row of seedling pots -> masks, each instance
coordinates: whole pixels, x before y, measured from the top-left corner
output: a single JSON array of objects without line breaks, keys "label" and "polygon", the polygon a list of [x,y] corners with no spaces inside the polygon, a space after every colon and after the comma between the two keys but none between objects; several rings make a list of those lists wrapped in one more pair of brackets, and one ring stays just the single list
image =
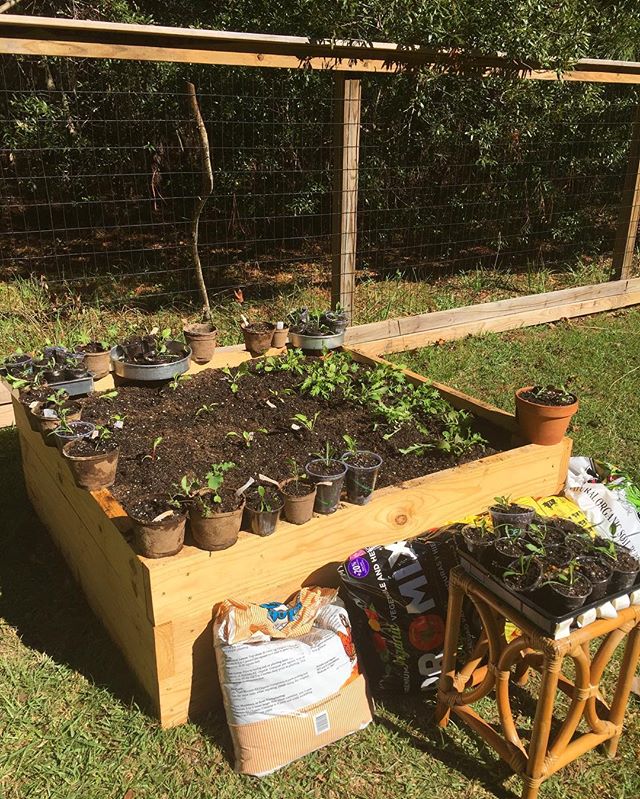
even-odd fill
[{"label": "row of seedling pots", "polygon": [[374,453],[357,450],[346,454],[339,460],[328,457],[315,459],[307,464],[304,475],[298,475],[278,483],[260,474],[258,482],[251,480],[236,492],[223,490],[224,475],[234,464],[227,463],[213,465],[203,481],[182,479],[179,489],[169,500],[150,499],[141,505],[143,511],[133,511],[130,515],[133,523],[136,550],[146,557],[159,558],[176,554],[183,546],[187,520],[195,546],[210,551],[226,549],[235,544],[242,526],[259,536],[268,536],[274,533],[282,516],[292,524],[301,525],[309,521],[315,513],[332,514],[339,505],[343,487],[346,480],[347,499],[356,504],[364,504],[371,498],[382,459]]},{"label": "row of seedling pots", "polygon": [[536,517],[532,509],[502,501],[490,510],[493,527],[489,527],[485,522],[466,526],[460,531],[459,544],[466,552],[479,562],[511,592],[525,597],[554,617],[579,609],[587,602],[593,602],[629,589],[636,583],[640,569],[640,562],[629,549],[609,539],[591,535],[581,527],[565,519]]}]

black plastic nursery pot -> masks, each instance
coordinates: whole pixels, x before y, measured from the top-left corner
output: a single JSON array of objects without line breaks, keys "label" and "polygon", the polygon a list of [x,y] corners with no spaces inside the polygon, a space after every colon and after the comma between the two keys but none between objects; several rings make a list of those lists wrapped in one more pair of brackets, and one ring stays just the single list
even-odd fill
[{"label": "black plastic nursery pot", "polygon": [[537,589],[542,576],[542,564],[538,559],[534,558],[529,561],[528,569],[522,574],[518,574],[519,566],[519,561],[515,561],[509,564],[504,571],[510,571],[515,573],[506,576],[500,575],[504,584],[510,591],[528,596],[532,596]]},{"label": "black plastic nursery pot", "polygon": [[630,550],[625,547],[617,546],[617,559],[613,564],[613,573],[609,583],[608,590],[611,592],[627,590],[635,583],[640,567],[640,562],[632,554]]},{"label": "black plastic nursery pot", "polygon": [[4,363],[0,365],[0,375],[9,375],[16,378],[22,378],[31,374],[32,370],[32,358],[25,354],[10,356]]},{"label": "black plastic nursery pot", "polygon": [[508,510],[502,510],[498,507],[494,506],[489,508],[489,510],[494,528],[499,527],[508,526],[520,529],[527,529],[532,521],[535,513],[535,509],[531,509],[513,503]]},{"label": "black plastic nursery pot", "polygon": [[459,534],[459,542],[462,548],[470,555],[483,565],[490,566],[492,561],[494,537],[487,531],[474,525],[465,525],[461,530]]},{"label": "black plastic nursery pot", "polygon": [[340,502],[341,493],[347,470],[346,464],[338,460],[330,460],[318,459],[309,462],[305,468],[309,479],[316,484],[317,492],[314,507],[314,511],[321,514],[330,514],[336,511]]},{"label": "black plastic nursery pot", "polygon": [[341,460],[347,465],[346,481],[347,501],[357,505],[363,505],[369,502],[373,494],[378,474],[383,462],[382,458],[376,453],[369,451],[362,450],[354,453],[350,452],[345,453]]},{"label": "black plastic nursery pot", "polygon": [[522,555],[526,555],[527,551],[523,542],[516,539],[505,537],[494,539],[490,556],[492,563],[492,569],[499,575],[513,563],[513,562]]},{"label": "black plastic nursery pot", "polygon": [[[255,534],[264,537],[274,533],[280,518],[280,515],[284,505],[284,498],[280,492],[272,492],[269,497],[269,504],[272,510],[260,510],[260,499],[256,493],[246,498],[245,513],[250,531]],[[256,502],[257,508],[252,504]]]},{"label": "black plastic nursery pot", "polygon": [[578,574],[575,578],[572,586],[562,583],[551,582],[539,586],[535,593],[535,601],[551,614],[557,616],[576,610],[583,606],[591,594],[591,583],[584,575]]},{"label": "black plastic nursery pot", "polygon": [[62,451],[65,445],[73,441],[77,440],[90,438],[95,429],[95,425],[90,422],[81,421],[77,420],[68,422],[67,427],[70,429],[66,430],[60,426],[54,429],[51,435],[58,449]]},{"label": "black plastic nursery pot", "polygon": [[590,597],[590,601],[594,601],[603,597],[607,594],[613,571],[612,565],[606,564],[602,559],[592,556],[580,556],[578,560],[579,564],[579,571],[587,577],[591,583],[592,589]]}]

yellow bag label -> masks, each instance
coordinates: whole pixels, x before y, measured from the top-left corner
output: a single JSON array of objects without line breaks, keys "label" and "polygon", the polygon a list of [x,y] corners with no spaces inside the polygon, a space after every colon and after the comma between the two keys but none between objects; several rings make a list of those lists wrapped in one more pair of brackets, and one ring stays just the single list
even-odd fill
[{"label": "yellow bag label", "polygon": [[[517,504],[534,508],[537,514],[542,517],[558,517],[569,520],[585,528],[590,534],[594,535],[593,528],[586,516],[576,504],[567,498],[558,496],[550,496],[537,499],[530,497],[524,497],[513,500]],[[481,514],[473,514],[458,520],[459,523],[470,524],[478,523],[481,519],[485,519],[488,527],[492,526],[490,514],[486,512]]]}]

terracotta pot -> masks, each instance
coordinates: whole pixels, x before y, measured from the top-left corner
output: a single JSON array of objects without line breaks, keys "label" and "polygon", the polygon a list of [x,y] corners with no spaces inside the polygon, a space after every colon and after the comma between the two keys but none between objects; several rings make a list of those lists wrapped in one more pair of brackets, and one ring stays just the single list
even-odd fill
[{"label": "terracotta pot", "polygon": [[239,532],[241,527],[244,508],[244,500],[238,509],[233,511],[216,513],[209,517],[204,517],[197,505],[193,506],[189,513],[190,527],[194,541],[199,548],[209,551],[216,551],[228,548],[237,542]]},{"label": "terracotta pot", "polygon": [[92,374],[95,380],[99,379],[108,375],[111,367],[110,350],[104,352],[90,353],[84,353],[84,368]]},{"label": "terracotta pot", "polygon": [[131,517],[134,527],[134,540],[137,551],[145,557],[156,559],[175,555],[183,548],[186,522],[186,515],[176,513],[172,516],[156,522],[148,522]]},{"label": "terracotta pot", "polygon": [[112,486],[115,481],[119,451],[117,447],[106,452],[102,452],[87,456],[77,456],[72,453],[74,442],[72,441],[64,445],[62,453],[69,466],[77,486],[88,491],[92,491]]},{"label": "terracotta pot", "polygon": [[532,386],[528,386],[519,389],[515,394],[516,402],[516,417],[524,438],[532,443],[543,445],[553,445],[559,443],[565,435],[572,417],[577,412],[579,404],[578,400],[570,405],[560,406],[553,406],[537,404],[522,398],[521,393],[531,390]]},{"label": "terracotta pot", "polygon": [[252,355],[257,356],[266,353],[271,347],[275,329],[275,325],[271,323],[256,323],[261,327],[269,328],[265,330],[255,331],[251,328],[255,327],[251,325],[242,329],[246,348]]},{"label": "terracotta pot", "polygon": [[287,493],[287,486],[297,482],[292,478],[283,482],[280,487],[284,498],[284,515],[287,521],[294,524],[299,525],[306,523],[312,518],[317,489],[315,485],[308,484],[302,481],[303,485],[310,489],[308,493],[301,495],[292,495]]},{"label": "terracotta pot", "polygon": [[217,334],[217,329],[212,327],[210,323],[196,323],[185,326],[183,329],[184,336],[192,351],[192,358],[196,363],[203,364],[208,363],[212,358],[216,348]]},{"label": "terracotta pot", "polygon": [[[42,407],[38,407],[31,412],[37,421],[37,427],[42,436],[44,441],[47,446],[56,446],[54,436],[50,434],[60,425],[60,421],[57,416],[50,418],[43,416],[43,411]],[[78,421],[81,417],[81,407],[76,402],[71,402],[64,406],[72,408],[67,416],[67,421]]]},{"label": "terracotta pot", "polygon": [[288,339],[289,329],[288,326],[281,329],[275,329],[272,340],[271,346],[274,348],[281,348],[285,347]]}]

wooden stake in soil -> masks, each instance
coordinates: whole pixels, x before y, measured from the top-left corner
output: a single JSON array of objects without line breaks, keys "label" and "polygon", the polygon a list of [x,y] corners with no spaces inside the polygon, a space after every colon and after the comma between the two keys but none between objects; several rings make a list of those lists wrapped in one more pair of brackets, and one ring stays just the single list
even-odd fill
[{"label": "wooden stake in soil", "polygon": [[187,81],[186,86],[193,115],[197,127],[201,150],[202,183],[200,195],[196,201],[191,222],[191,236],[192,254],[196,276],[199,287],[204,308],[204,315],[207,321],[211,321],[211,310],[206,285],[204,279],[198,248],[199,222],[201,213],[213,190],[213,175],[208,137],[197,99],[195,87],[193,83]]}]

